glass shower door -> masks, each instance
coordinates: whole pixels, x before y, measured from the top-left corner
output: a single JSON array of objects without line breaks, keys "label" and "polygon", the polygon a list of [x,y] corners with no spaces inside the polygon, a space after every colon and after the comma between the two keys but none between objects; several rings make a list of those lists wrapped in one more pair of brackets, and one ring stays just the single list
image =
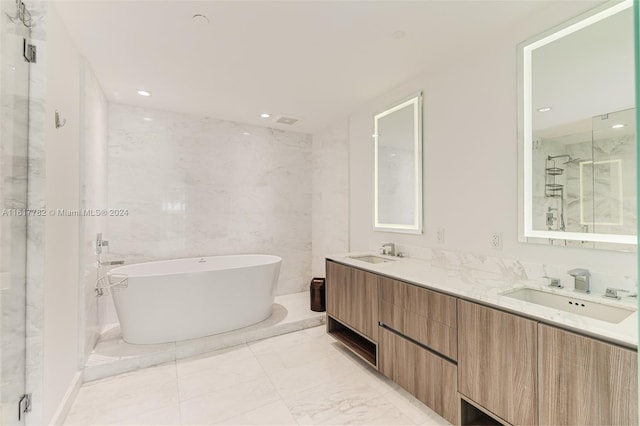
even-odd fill
[{"label": "glass shower door", "polygon": [[603,233],[623,235],[634,235],[636,231],[637,203],[636,172],[636,133],[635,108],[623,110],[593,117],[592,122],[593,135],[592,148],[592,161],[589,165],[592,181],[591,185],[592,205],[593,209],[585,223],[596,233]]},{"label": "glass shower door", "polygon": [[25,392],[26,332],[26,218],[25,211],[27,200],[27,164],[29,77],[29,64],[23,56],[24,43],[28,43],[30,32],[20,18],[24,13],[19,11],[20,2],[13,0],[0,0],[0,117],[1,121],[0,140],[0,425],[24,425]]}]

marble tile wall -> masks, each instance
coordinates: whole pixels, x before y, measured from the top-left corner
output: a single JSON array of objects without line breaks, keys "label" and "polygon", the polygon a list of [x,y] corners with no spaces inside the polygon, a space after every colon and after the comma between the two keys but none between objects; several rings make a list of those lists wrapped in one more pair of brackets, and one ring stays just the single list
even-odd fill
[{"label": "marble tile wall", "polygon": [[307,287],[310,279],[311,239],[311,137],[307,134],[272,129],[203,117],[115,104],[110,104],[108,132],[108,208],[128,210],[128,215],[108,217],[108,236],[111,254],[123,255],[129,263],[176,258],[246,253],[266,253],[281,256],[283,260],[277,293],[286,294],[301,291]]},{"label": "marble tile wall", "polygon": [[[549,284],[548,277],[559,278],[563,286],[570,289],[574,287],[573,278],[568,275],[567,271],[574,268],[590,268],[590,264],[544,263],[525,261],[507,257],[480,255],[474,253],[402,244],[396,244],[396,250],[405,253],[405,255],[425,261],[433,266],[447,269],[464,279],[468,277],[468,281],[487,279],[499,279],[509,283],[515,283],[521,280],[529,280],[538,281],[542,284]],[[591,287],[592,293],[603,294],[608,286],[627,290],[632,294],[637,293],[638,287],[637,277],[633,275],[625,275],[591,269]],[[374,252],[385,242],[381,240],[371,245],[370,250]]]},{"label": "marble tile wall", "polygon": [[[631,235],[635,234],[637,225],[635,167],[635,134],[631,133],[616,135],[611,133],[592,141],[592,132],[584,132],[556,138],[543,139],[534,145],[534,229],[548,229],[546,218],[548,207],[552,209],[555,219],[551,229],[560,229],[561,223],[558,211],[564,207],[564,221],[565,229],[570,232],[581,232],[585,229],[591,232]],[[564,200],[562,206],[560,198],[545,197],[545,168],[547,156],[557,156],[565,154],[570,156],[573,161],[566,157],[556,159],[555,166],[563,170],[562,174],[554,177],[554,183],[564,185]],[[582,180],[580,163],[588,162],[583,165]],[[595,161],[595,169],[592,169],[591,161]],[[615,168],[618,160],[621,169]],[[611,165],[607,162],[611,160],[615,162]],[[573,244],[581,245],[580,241]],[[581,193],[581,180],[583,188]]]},{"label": "marble tile wall", "polygon": [[325,257],[331,253],[349,252],[349,123],[347,118],[313,134],[313,176],[312,227],[312,273],[314,277],[325,277]]}]

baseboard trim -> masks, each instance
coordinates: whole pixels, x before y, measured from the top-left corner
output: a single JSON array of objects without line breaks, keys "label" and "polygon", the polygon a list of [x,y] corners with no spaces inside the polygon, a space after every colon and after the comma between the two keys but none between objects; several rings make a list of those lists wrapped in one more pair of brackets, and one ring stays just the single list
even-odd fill
[{"label": "baseboard trim", "polygon": [[50,422],[50,426],[62,426],[72,406],[83,383],[82,376],[82,371],[77,371],[74,375],[72,380],[66,392]]}]

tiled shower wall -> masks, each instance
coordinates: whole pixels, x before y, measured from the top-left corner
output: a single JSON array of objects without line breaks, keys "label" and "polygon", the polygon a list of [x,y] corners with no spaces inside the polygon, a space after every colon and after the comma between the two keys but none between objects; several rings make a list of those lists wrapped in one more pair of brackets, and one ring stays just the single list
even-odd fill
[{"label": "tiled shower wall", "polygon": [[[534,229],[547,229],[546,218],[547,208],[560,208],[560,198],[545,197],[545,170],[547,156],[570,155],[573,162],[564,157],[556,160],[555,166],[563,170],[562,175],[556,176],[554,183],[564,185],[564,215],[566,230],[572,232],[584,232],[583,224],[588,232],[609,233],[624,235],[631,235],[635,233],[637,223],[636,204],[635,157],[635,135],[628,132],[592,140],[592,132],[582,132],[563,137],[543,139],[535,144],[533,153],[534,163],[533,177],[534,193]],[[591,161],[602,162],[596,169],[594,180]],[[606,163],[613,160],[613,166],[619,163],[620,167],[619,171]],[[553,229],[560,229],[559,220],[555,220]],[[581,185],[584,186],[584,200],[582,202]],[[580,164],[585,163],[582,177]],[[557,210],[553,210],[554,217],[558,217]],[[581,209],[585,220],[581,221]],[[594,224],[594,206],[596,223]],[[580,245],[580,241],[572,245]]]},{"label": "tiled shower wall", "polygon": [[283,258],[277,294],[287,294],[307,289],[311,267],[311,137],[307,134],[277,130],[203,117],[115,104],[110,104],[108,114],[108,202],[110,209],[127,209],[127,216],[109,216],[108,227],[111,254],[122,255],[128,263],[178,258],[247,253],[275,254]]}]

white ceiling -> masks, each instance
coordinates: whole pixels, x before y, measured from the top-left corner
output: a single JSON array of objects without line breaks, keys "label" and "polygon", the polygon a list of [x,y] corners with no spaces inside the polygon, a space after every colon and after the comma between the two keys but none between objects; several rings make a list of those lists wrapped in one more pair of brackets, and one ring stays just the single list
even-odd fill
[{"label": "white ceiling", "polygon": [[[55,5],[78,48],[88,60],[110,101],[207,116],[285,129],[312,132],[345,115],[354,107],[387,91],[425,70],[442,63],[461,49],[469,50],[475,41],[489,39],[522,22],[533,14],[558,2],[514,0],[508,1],[366,1],[302,1],[190,1],[184,0],[162,1],[60,1]],[[291,115],[302,118],[293,126],[279,125],[259,117],[262,112]],[[209,16],[210,23],[204,26],[195,24],[192,18],[195,13]],[[135,93],[137,89],[150,90],[153,96],[145,99]],[[395,31],[405,31],[405,38],[393,38]]]}]

